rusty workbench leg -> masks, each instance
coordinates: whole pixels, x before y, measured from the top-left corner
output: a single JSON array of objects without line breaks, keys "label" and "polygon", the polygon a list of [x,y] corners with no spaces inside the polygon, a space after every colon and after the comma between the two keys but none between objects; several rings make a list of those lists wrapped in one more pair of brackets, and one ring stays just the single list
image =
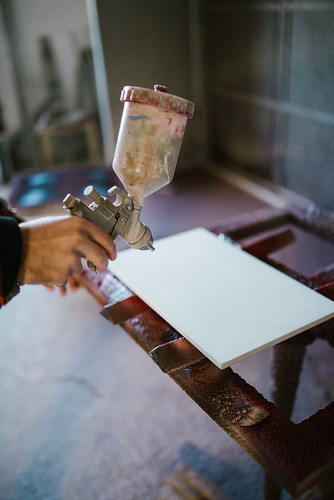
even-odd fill
[{"label": "rusty workbench leg", "polygon": [[[311,341],[308,336],[293,338],[274,346],[274,357],[272,369],[272,374],[274,383],[273,398],[273,402],[287,418],[291,417],[303,363],[307,343]],[[281,496],[281,486],[268,475],[266,474],[264,484],[264,498],[267,500],[279,500]]]}]

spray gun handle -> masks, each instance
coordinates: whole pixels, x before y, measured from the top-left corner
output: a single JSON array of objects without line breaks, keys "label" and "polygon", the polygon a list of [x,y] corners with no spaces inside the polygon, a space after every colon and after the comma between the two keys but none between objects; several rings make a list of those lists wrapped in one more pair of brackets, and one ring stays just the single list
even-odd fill
[{"label": "spray gun handle", "polygon": [[[64,198],[63,203],[64,209],[68,211],[73,215],[81,216],[106,231],[113,241],[120,234],[133,248],[154,250],[152,243],[152,235],[150,229],[139,221],[140,209],[134,209],[133,203],[131,199],[121,188],[114,186],[108,190],[109,197],[115,197],[114,203],[104,197],[92,186],[87,186],[84,191],[85,196],[92,202],[89,206],[85,205],[81,200],[69,194]],[[96,272],[96,268],[93,263],[87,262],[88,268]]]},{"label": "spray gun handle", "polygon": [[[81,216],[82,217],[96,225],[108,233],[113,240],[115,239],[119,231],[115,230],[118,223],[120,207],[114,205],[106,198],[101,196],[99,192],[92,186],[87,186],[84,191],[84,195],[92,202],[89,206],[85,205],[80,199],[76,198],[70,194],[67,195],[63,201],[64,209],[71,213],[71,215]],[[92,262],[87,261],[87,267],[96,273],[96,267]],[[127,218],[127,214],[123,215],[123,220]]]}]

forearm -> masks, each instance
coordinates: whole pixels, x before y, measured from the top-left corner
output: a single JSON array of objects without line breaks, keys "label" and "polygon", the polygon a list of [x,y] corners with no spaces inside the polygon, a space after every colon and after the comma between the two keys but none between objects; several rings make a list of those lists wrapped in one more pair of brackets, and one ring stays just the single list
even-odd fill
[{"label": "forearm", "polygon": [[14,296],[18,293],[19,289],[17,282],[17,278],[20,266],[22,253],[22,241],[21,232],[17,220],[12,217],[7,217],[0,216],[0,305],[3,306]]}]

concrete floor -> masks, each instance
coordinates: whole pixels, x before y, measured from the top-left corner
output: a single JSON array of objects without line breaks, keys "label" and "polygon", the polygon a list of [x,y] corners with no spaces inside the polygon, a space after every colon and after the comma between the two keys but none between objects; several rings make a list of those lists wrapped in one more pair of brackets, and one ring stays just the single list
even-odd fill
[{"label": "concrete floor", "polygon": [[[186,463],[232,500],[257,500],[262,498],[263,470],[247,455],[166,375],[162,373],[149,357],[132,341],[120,327],[114,327],[99,315],[100,307],[86,290],[81,289],[62,298],[56,289],[53,293],[41,286],[24,286],[20,295],[0,311],[0,500],[160,500],[166,479],[180,463]],[[263,202],[211,176],[193,173],[182,176],[171,185],[147,200],[142,219],[151,228],[155,238],[200,225],[208,227],[229,217],[264,206]],[[324,342],[316,342],[308,351],[294,414],[295,422],[303,419],[333,399],[333,390],[328,382],[334,379],[333,353]],[[269,399],[271,390],[270,367],[272,352],[267,350],[232,367]]]}]

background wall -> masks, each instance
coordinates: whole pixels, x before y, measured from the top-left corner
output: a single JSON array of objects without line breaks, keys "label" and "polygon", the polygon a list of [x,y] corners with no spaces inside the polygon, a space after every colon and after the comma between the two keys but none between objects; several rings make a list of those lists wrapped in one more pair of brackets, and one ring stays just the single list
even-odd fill
[{"label": "background wall", "polygon": [[334,2],[321,0],[304,2],[300,0],[282,1],[249,0],[244,2],[206,0],[202,2],[205,35],[204,42],[204,59],[207,63],[206,72],[206,99],[209,110],[209,145],[210,157],[221,163],[228,160],[242,167],[251,173],[256,174],[305,196],[322,206],[334,209],[334,64]]},{"label": "background wall", "polygon": [[3,123],[7,131],[12,132],[19,128],[21,123],[21,119],[16,98],[11,71],[12,72],[10,55],[6,44],[0,37],[0,65],[1,69],[0,74],[0,94],[1,112]]},{"label": "background wall", "polygon": [[[75,105],[77,87],[76,75],[79,50],[83,47],[90,46],[90,40],[86,6],[86,0],[2,0],[2,5],[10,10],[12,19],[10,35],[15,46],[19,63],[19,70],[27,112],[31,115],[46,97],[47,91],[41,61],[39,42],[41,37],[48,36],[52,43],[59,76],[61,80],[64,102],[66,106],[73,109]],[[20,124],[14,93],[15,87],[11,72],[11,62],[8,58],[9,54],[5,44],[5,40],[1,39],[0,58],[1,69],[0,76],[0,100],[2,101],[4,118],[8,130],[12,132],[19,128]]]},{"label": "background wall", "polygon": [[[21,73],[24,81],[24,96],[30,114],[42,99],[45,91],[39,60],[37,38],[47,33],[53,41],[66,104],[70,109],[75,103],[75,72],[77,49],[92,42],[95,56],[95,77],[99,83],[100,117],[104,125],[106,161],[111,162],[122,109],[119,96],[124,85],[151,87],[156,83],[166,84],[172,93],[195,101],[195,116],[188,124],[181,153],[181,160],[199,161],[206,160],[251,174],[272,182],[274,186],[286,187],[308,198],[321,206],[334,210],[334,140],[334,2],[330,0],[239,0],[171,0],[167,3],[160,0],[145,0],[139,3],[134,0],[76,0],[0,0],[11,5]],[[19,119],[11,94],[10,84],[6,74],[5,48],[1,48],[0,98],[5,104],[4,116],[11,130],[16,127]]]},{"label": "background wall", "polygon": [[[91,26],[94,41],[99,35],[101,44],[95,43],[94,48],[95,60],[103,60],[107,84],[106,95],[99,94],[99,98],[103,101],[101,108],[103,114],[107,113],[109,108],[104,104],[110,102],[111,116],[113,131],[108,132],[108,137],[116,139],[123,106],[119,99],[122,88],[127,85],[151,88],[156,84],[161,84],[167,86],[170,93],[190,100],[194,98],[191,69],[193,48],[191,44],[190,24],[192,13],[191,3],[186,0],[171,0],[167,2],[152,0],[146,0],[140,3],[135,0],[128,0],[124,2],[117,0],[87,0],[90,8]],[[181,158],[194,158],[194,151],[198,150],[196,142],[193,138],[193,132],[188,130],[193,124],[188,124],[181,152]],[[196,108],[197,119],[201,118]],[[193,5],[197,6],[197,1],[193,1]],[[97,71],[104,71],[100,66]]]},{"label": "background wall", "polygon": [[[96,111],[96,95],[92,62],[90,37],[86,4],[86,0],[0,0],[0,38],[4,50],[0,51],[1,74],[0,79],[0,101],[2,105],[2,116],[5,126],[5,143],[2,136],[0,148],[0,173],[5,181],[9,176],[8,172],[32,168],[44,169],[67,165],[81,165],[82,163],[101,162],[101,153],[99,123]],[[10,140],[12,159],[3,155],[3,148],[8,149],[8,135]]]}]

